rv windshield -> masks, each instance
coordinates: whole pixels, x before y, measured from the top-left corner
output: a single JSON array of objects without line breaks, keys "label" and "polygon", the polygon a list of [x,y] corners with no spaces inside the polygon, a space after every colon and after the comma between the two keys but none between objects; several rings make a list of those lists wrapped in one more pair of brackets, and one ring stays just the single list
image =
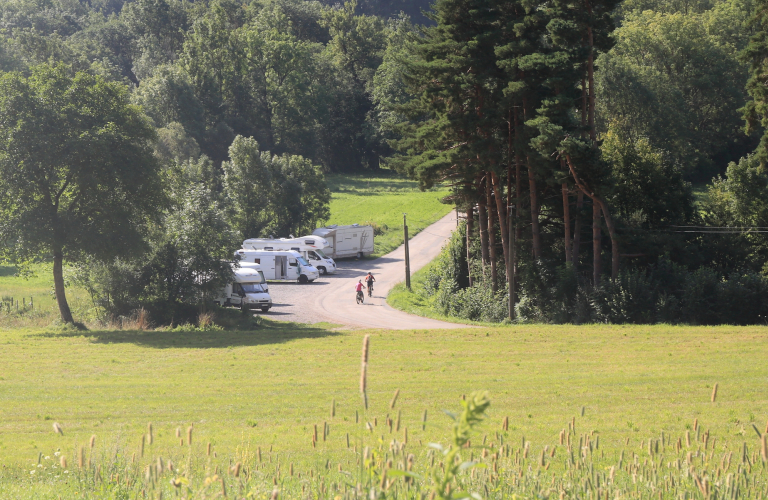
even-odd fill
[{"label": "rv windshield", "polygon": [[241,285],[245,293],[261,293],[265,292],[265,291],[262,285],[258,283],[241,283]]},{"label": "rv windshield", "polygon": [[319,249],[315,249],[314,251],[320,258],[324,259],[328,259],[328,258],[324,253],[323,251]]},{"label": "rv windshield", "polygon": [[300,255],[297,259],[301,265],[307,266],[311,265],[302,257]]}]

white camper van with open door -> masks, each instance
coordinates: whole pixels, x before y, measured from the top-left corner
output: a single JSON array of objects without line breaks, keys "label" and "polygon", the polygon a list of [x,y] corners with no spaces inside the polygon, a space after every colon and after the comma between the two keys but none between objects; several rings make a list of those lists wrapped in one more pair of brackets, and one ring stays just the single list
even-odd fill
[{"label": "white camper van with open door", "polygon": [[361,226],[357,224],[343,226],[332,225],[316,229],[313,234],[321,237],[328,241],[329,246],[326,252],[334,258],[353,257],[361,258],[368,255],[372,254],[374,250],[374,236],[373,227],[369,226]]},{"label": "white camper van with open door", "polygon": [[264,275],[259,265],[252,264],[247,267],[242,267],[237,269],[233,269],[233,281],[227,284],[219,293],[215,300],[215,302],[222,306],[233,306],[240,307],[244,309],[260,309],[266,313],[272,306],[272,299],[268,292],[268,286]]},{"label": "white camper van with open door", "polygon": [[248,266],[252,263],[259,264],[264,275],[267,280],[286,281],[297,281],[300,283],[312,282],[319,277],[319,273],[317,269],[308,262],[299,252],[293,251],[278,251],[250,250],[242,249],[235,252],[235,257],[241,260],[243,266]]},{"label": "white camper van with open door", "polygon": [[243,249],[250,250],[284,251],[288,250],[297,251],[313,266],[318,270],[321,275],[330,274],[334,274],[337,270],[337,266],[333,259],[325,254],[323,249],[328,247],[328,242],[323,238],[313,235],[296,238],[281,238],[277,239],[265,238],[252,238],[243,241]]}]

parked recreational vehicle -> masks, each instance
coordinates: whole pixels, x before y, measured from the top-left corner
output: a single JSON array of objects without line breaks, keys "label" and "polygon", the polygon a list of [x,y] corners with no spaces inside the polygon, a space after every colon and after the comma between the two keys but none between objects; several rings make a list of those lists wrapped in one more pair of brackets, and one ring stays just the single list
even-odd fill
[{"label": "parked recreational vehicle", "polygon": [[252,264],[238,269],[233,269],[234,276],[232,282],[227,284],[220,292],[215,301],[222,306],[235,306],[247,309],[253,309],[260,308],[263,312],[267,312],[272,306],[272,300],[268,292],[268,286],[264,275],[259,265]]},{"label": "parked recreational vehicle", "polygon": [[333,259],[329,257],[323,252],[323,248],[328,247],[328,242],[323,238],[313,235],[296,238],[282,238],[278,239],[260,238],[254,238],[243,241],[243,249],[250,250],[284,251],[288,250],[297,251],[317,269],[321,275],[336,273],[337,267]]},{"label": "parked recreational vehicle", "polygon": [[299,252],[293,251],[276,251],[254,250],[241,249],[235,252],[235,257],[240,259],[244,266],[250,266],[250,263],[254,263],[259,264],[264,275],[267,280],[293,281],[295,280],[301,283],[311,282],[318,278],[319,274],[318,270],[307,261]]},{"label": "parked recreational vehicle", "polygon": [[329,247],[326,252],[334,258],[350,257],[355,256],[359,258],[373,253],[374,249],[374,235],[372,226],[361,226],[357,224],[342,226],[332,225],[317,229],[312,233],[327,240]]}]

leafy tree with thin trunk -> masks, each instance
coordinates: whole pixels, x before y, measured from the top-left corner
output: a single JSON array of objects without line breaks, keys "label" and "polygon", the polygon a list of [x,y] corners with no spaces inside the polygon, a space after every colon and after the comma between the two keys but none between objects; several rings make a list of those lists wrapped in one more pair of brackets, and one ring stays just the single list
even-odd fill
[{"label": "leafy tree with thin trunk", "polygon": [[152,153],[155,131],[141,109],[130,104],[127,90],[122,84],[106,81],[101,77],[83,73],[72,76],[64,66],[41,65],[33,68],[30,77],[17,73],[8,73],[0,77],[0,252],[17,261],[52,258],[55,294],[62,320],[68,323],[74,322],[66,297],[62,268],[65,260],[74,261],[89,256],[105,260],[130,254],[142,247],[142,225],[157,215],[165,200],[158,164]]}]

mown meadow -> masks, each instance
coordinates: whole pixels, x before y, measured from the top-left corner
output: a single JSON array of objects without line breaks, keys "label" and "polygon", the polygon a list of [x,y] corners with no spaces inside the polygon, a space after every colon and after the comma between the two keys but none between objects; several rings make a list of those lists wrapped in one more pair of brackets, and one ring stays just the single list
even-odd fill
[{"label": "mown meadow", "polygon": [[[535,497],[572,498],[758,498],[766,492],[764,433],[768,416],[768,331],[763,327],[579,326],[517,326],[446,331],[352,331],[321,324],[305,326],[265,321],[242,330],[207,329],[79,331],[53,328],[0,330],[0,498],[157,498],[161,492],[165,498],[275,498],[421,498],[474,493],[483,498]],[[360,395],[362,337],[370,334],[366,383],[368,410]],[[445,409],[455,413],[462,425],[454,430]],[[473,392],[486,391],[491,404],[485,409],[482,397]],[[461,458],[445,456],[458,450]]]},{"label": "mown meadow", "polygon": [[429,225],[443,217],[452,209],[451,205],[444,204],[440,201],[451,193],[446,188],[436,188],[425,191],[419,190],[417,182],[405,179],[393,174],[384,173],[377,176],[332,174],[325,176],[333,196],[330,204],[331,216],[327,224],[372,224],[380,232],[375,238],[374,256],[380,256],[390,252],[403,243],[403,213],[407,213],[409,235],[413,236]]}]

